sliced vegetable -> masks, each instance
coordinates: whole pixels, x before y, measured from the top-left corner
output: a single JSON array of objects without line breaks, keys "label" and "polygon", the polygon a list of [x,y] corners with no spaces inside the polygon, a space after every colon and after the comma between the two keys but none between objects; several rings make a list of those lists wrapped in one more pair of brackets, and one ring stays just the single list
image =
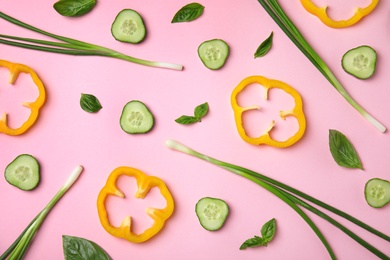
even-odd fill
[{"label": "sliced vegetable", "polygon": [[272,31],[268,38],[263,41],[257,49],[254,55],[254,58],[257,58],[265,56],[268,53],[272,46],[273,40],[273,33]]},{"label": "sliced vegetable", "polygon": [[94,8],[96,4],[96,0],[60,0],[53,5],[54,9],[60,14],[64,16],[71,17],[76,17],[81,16],[89,12]]},{"label": "sliced vegetable", "polygon": [[154,124],[154,116],[145,104],[138,100],[134,100],[129,102],[124,106],[120,119],[120,125],[123,131],[130,134],[141,134],[149,132],[153,128]]},{"label": "sliced vegetable", "polygon": [[376,69],[376,64],[377,56],[376,52],[371,46],[364,45],[351,49],[344,54],[342,58],[342,66],[345,71],[350,74],[360,79],[367,79],[371,77],[374,73]]},{"label": "sliced vegetable", "polygon": [[191,3],[182,7],[174,16],[171,22],[171,23],[175,23],[188,22],[195,20],[201,16],[203,14],[204,6],[198,3]]},{"label": "sliced vegetable", "polygon": [[349,104],[353,106],[360,114],[381,132],[385,132],[387,128],[373,117],[350,96],[325,63],[309,44],[283,10],[277,0],[258,0],[259,2],[271,17],[279,26],[286,34],[291,40],[314,65],[335,88],[346,100]]},{"label": "sliced vegetable", "polygon": [[364,8],[355,8],[355,12],[353,16],[346,20],[334,20],[328,16],[327,11],[327,6],[318,7],[318,6],[314,4],[312,0],[301,0],[301,3],[306,10],[312,14],[316,16],[326,25],[333,28],[344,28],[352,26],[358,22],[364,17],[370,14],[375,8],[380,0],[372,0],[368,6]]},{"label": "sliced vegetable", "polygon": [[254,236],[253,238],[248,239],[241,245],[239,249],[242,250],[247,249],[245,248],[252,247],[267,246],[268,244],[273,238],[276,232],[276,220],[273,218],[264,224],[261,229],[261,233],[262,237],[258,236]]},{"label": "sliced vegetable", "polygon": [[[304,133],[306,128],[306,119],[303,110],[303,105],[301,96],[294,88],[283,82],[266,78],[261,76],[251,76],[242,80],[233,91],[231,97],[231,103],[234,113],[237,129],[242,139],[251,144],[257,145],[264,144],[280,148],[288,147],[300,140]],[[238,104],[237,97],[245,88],[252,84],[258,84],[265,89],[264,99],[268,100],[268,91],[273,88],[282,90],[293,97],[295,102],[295,106],[288,110],[281,110],[279,116],[284,120],[288,117],[293,117],[297,120],[299,127],[294,135],[283,141],[274,140],[270,134],[275,124],[275,120],[272,121],[266,133],[258,137],[251,137],[247,135],[243,122],[243,116],[244,112],[260,108],[257,106],[242,107]]]},{"label": "sliced vegetable", "polygon": [[20,73],[25,73],[30,75],[34,83],[38,89],[39,94],[36,100],[32,102],[24,102],[23,105],[31,110],[31,112],[28,118],[21,126],[17,128],[8,127],[7,116],[5,112],[0,119],[0,132],[9,135],[19,135],[25,133],[36,121],[38,117],[39,112],[45,101],[46,97],[46,93],[45,88],[41,80],[33,69],[25,65],[11,62],[3,60],[0,60],[0,67],[7,67],[10,73],[9,83],[14,84],[18,77]]},{"label": "sliced vegetable", "polygon": [[21,154],[14,159],[5,169],[5,178],[7,182],[16,187],[22,190],[32,190],[38,186],[40,179],[40,167],[39,163],[36,158],[31,155],[27,154]]},{"label": "sliced vegetable", "polygon": [[50,211],[63,196],[70,188],[78,178],[81,173],[83,169],[81,166],[77,166],[73,171],[71,175],[66,182],[51,200],[44,208],[32,221],[21,234],[5,252],[0,256],[0,260],[9,259],[7,260],[23,259],[23,257],[30,245],[34,236],[39,228],[40,227]]},{"label": "sliced vegetable", "polygon": [[[97,201],[98,215],[103,228],[110,234],[116,237],[124,239],[130,242],[139,243],[144,242],[155,236],[163,227],[166,221],[172,214],[174,210],[174,202],[172,196],[165,183],[160,179],[154,176],[149,176],[137,169],[128,167],[118,167],[110,174],[105,185],[99,193]],[[155,187],[159,189],[161,194],[166,199],[166,205],[164,209],[148,208],[146,210],[147,215],[153,219],[154,221],[151,227],[147,229],[141,234],[136,234],[132,232],[132,223],[131,216],[127,216],[119,227],[113,226],[110,222],[108,212],[105,203],[107,196],[114,196],[124,198],[125,194],[116,186],[117,179],[121,176],[126,176],[134,178],[137,180],[138,189],[135,194],[135,198],[144,199],[150,190]]]},{"label": "sliced vegetable", "polygon": [[352,216],[317,199],[292,187],[261,174],[239,166],[224,162],[198,152],[184,145],[173,140],[167,140],[165,144],[168,147],[174,150],[193,156],[222,168],[247,179],[250,180],[269,191],[286,203],[297,212],[314,231],[327,249],[331,258],[336,260],[336,256],[325,238],[321,232],[313,222],[300,207],[302,207],[319,216],[335,226],[368,250],[377,256],[382,259],[389,259],[389,257],[385,254],[357,235],[349,229],[319,209],[309,204],[312,203],[348,220],[362,228],[372,233],[385,240],[390,242],[390,236],[387,235],[375,229]]},{"label": "sliced vegetable", "polygon": [[377,178],[373,178],[368,181],[365,186],[365,198],[368,204],[372,207],[376,208],[380,208],[384,206],[390,202],[390,182],[386,180]]},{"label": "sliced vegetable", "polygon": [[204,197],[199,200],[196,204],[195,211],[201,225],[205,229],[211,231],[215,231],[221,229],[224,224],[227,217],[229,213],[229,206],[225,201],[218,198]]},{"label": "sliced vegetable", "polygon": [[209,107],[207,102],[197,106],[194,110],[194,116],[191,116],[183,115],[176,119],[175,121],[180,124],[192,124],[196,122],[201,122],[201,119],[208,113]]},{"label": "sliced vegetable", "polygon": [[136,11],[131,9],[125,9],[120,11],[112,24],[111,31],[112,34],[115,39],[122,42],[126,42],[135,44],[143,41],[146,35],[146,28],[143,19],[140,14]]},{"label": "sliced vegetable", "polygon": [[183,65],[161,62],[149,61],[125,55],[114,50],[97,45],[50,33],[25,23],[5,14],[0,11],[0,18],[29,30],[36,32],[54,39],[58,40],[59,42],[12,36],[0,34],[0,43],[13,46],[29,49],[70,55],[91,56],[98,56],[115,58],[138,64],[146,66],[171,69],[176,70],[183,70]]},{"label": "sliced vegetable", "polygon": [[336,130],[331,129],[329,132],[329,143],[330,151],[333,157],[337,164],[343,167],[350,168],[356,168],[363,169],[360,159],[355,149],[352,144],[344,134]]},{"label": "sliced vegetable", "polygon": [[99,111],[102,107],[100,102],[97,97],[91,94],[86,94],[82,93],[80,99],[80,105],[83,110],[90,113],[95,113]]},{"label": "sliced vegetable", "polygon": [[99,245],[94,242],[87,239],[82,238],[78,237],[64,235],[62,236],[63,248],[64,256],[65,260],[98,260],[96,259],[103,260],[111,260],[111,258]]},{"label": "sliced vegetable", "polygon": [[203,63],[206,67],[212,70],[217,70],[224,66],[229,54],[229,48],[228,44],[224,41],[220,39],[213,39],[203,42],[198,48],[198,55]]}]

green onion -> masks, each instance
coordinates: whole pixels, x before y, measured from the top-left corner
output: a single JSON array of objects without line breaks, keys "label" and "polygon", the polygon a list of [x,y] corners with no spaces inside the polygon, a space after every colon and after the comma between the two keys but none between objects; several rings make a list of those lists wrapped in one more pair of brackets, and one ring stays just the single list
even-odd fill
[{"label": "green onion", "polygon": [[21,234],[7,250],[0,256],[0,260],[4,260],[6,259],[10,260],[17,259],[22,259],[30,244],[35,234],[43,222],[47,215],[55,205],[69,189],[78,178],[81,173],[83,168],[81,166],[77,166],[73,171],[71,175],[63,186],[45,207],[32,221]]},{"label": "green onion", "polygon": [[50,33],[25,23],[5,14],[6,13],[0,12],[0,17],[9,22],[24,28],[60,41],[58,42],[35,39],[6,35],[0,34],[0,43],[17,47],[48,52],[71,55],[92,56],[102,56],[120,59],[134,63],[147,66],[171,69],[176,70],[183,70],[183,65],[161,62],[149,61],[129,56],[118,52],[114,50],[97,45]]},{"label": "green onion", "polygon": [[350,104],[365,118],[374,126],[381,132],[386,132],[386,127],[378,121],[372,116],[362,107],[349,95],[345,89],[337,79],[330,69],[305,39],[297,28],[282,9],[277,0],[258,0],[265,10],[291,40],[312,63],[335,88],[346,100]]},{"label": "green onion", "polygon": [[254,182],[274,194],[291,207],[306,221],[322,242],[328,251],[331,258],[336,259],[335,255],[324,237],[320,231],[310,219],[298,206],[305,208],[332,224],[357,242],[371,252],[382,259],[390,259],[389,257],[344,226],[307,202],[310,202],[331,212],[342,217],[347,220],[385,240],[390,242],[390,237],[383,233],[362,222],[354,217],[346,213],[308,195],[292,187],[261,174],[242,167],[218,160],[193,150],[186,146],[173,140],[167,140],[165,144],[170,148],[198,158],[225,169]]}]

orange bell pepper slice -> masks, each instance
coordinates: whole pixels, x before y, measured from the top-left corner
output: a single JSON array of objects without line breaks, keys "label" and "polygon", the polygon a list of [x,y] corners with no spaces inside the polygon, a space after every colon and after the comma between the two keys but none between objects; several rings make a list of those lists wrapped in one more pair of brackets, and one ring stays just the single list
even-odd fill
[{"label": "orange bell pepper slice", "polygon": [[[137,169],[123,166],[115,169],[108,178],[105,186],[103,187],[98,196],[97,205],[99,218],[102,225],[107,232],[116,237],[124,239],[130,242],[140,243],[148,240],[157,234],[163,227],[166,221],[172,214],[174,210],[174,203],[173,198],[165,183],[157,177],[153,176],[149,176]],[[117,188],[116,181],[122,175],[136,178],[138,189],[134,197],[142,199],[146,197],[151,188],[155,187],[159,188],[161,195],[166,199],[166,207],[162,209],[151,208],[147,208],[146,212],[154,221],[152,226],[140,234],[133,233],[131,227],[131,216],[127,216],[123,221],[119,227],[115,227],[109,222],[108,213],[105,204],[106,198],[109,196],[116,196],[121,198],[125,197],[124,193]]]},{"label": "orange bell pepper slice", "polygon": [[10,73],[9,83],[14,84],[18,77],[20,73],[25,73],[30,75],[34,83],[37,87],[39,92],[37,99],[33,102],[24,102],[23,105],[31,110],[31,112],[28,118],[21,126],[17,128],[8,127],[7,116],[5,112],[0,119],[0,132],[9,135],[13,135],[13,136],[22,134],[28,130],[35,122],[38,118],[39,112],[45,101],[46,95],[45,88],[42,82],[36,73],[33,69],[25,65],[11,62],[3,60],[0,60],[0,67],[7,67]]},{"label": "orange bell pepper slice", "polygon": [[371,4],[364,8],[355,8],[355,12],[353,16],[346,20],[340,20],[336,21],[329,17],[327,13],[327,6],[319,7],[314,4],[311,0],[301,0],[301,3],[306,10],[312,14],[316,16],[326,25],[333,28],[344,28],[349,27],[355,24],[363,18],[372,12],[378,4],[379,0],[372,0]]},{"label": "orange bell pepper slice", "polygon": [[[242,80],[233,91],[231,97],[231,104],[234,111],[235,120],[237,129],[242,139],[251,144],[257,145],[264,144],[280,148],[288,147],[300,140],[304,133],[306,128],[306,119],[303,110],[302,98],[298,92],[288,84],[277,80],[268,79],[262,76],[251,76]],[[262,135],[258,137],[252,137],[248,136],[244,127],[242,116],[245,111],[260,109],[258,106],[242,107],[238,104],[237,99],[238,94],[251,84],[258,84],[265,88],[265,95],[264,99],[268,99],[268,91],[273,88],[281,89],[293,97],[296,106],[289,110],[281,110],[279,115],[283,120],[287,117],[295,117],[298,122],[299,128],[295,134],[284,141],[273,140],[270,134],[275,124],[275,120],[272,121],[267,131]]]}]

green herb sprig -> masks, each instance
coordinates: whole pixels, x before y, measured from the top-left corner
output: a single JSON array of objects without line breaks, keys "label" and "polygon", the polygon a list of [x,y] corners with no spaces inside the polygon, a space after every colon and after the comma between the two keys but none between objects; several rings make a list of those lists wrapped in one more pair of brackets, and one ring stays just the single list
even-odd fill
[{"label": "green herb sprig", "polygon": [[96,4],[96,0],[61,0],[55,3],[54,2],[53,8],[60,14],[64,16],[71,17],[76,17],[81,16],[89,12],[94,8]]},{"label": "green herb sprig", "polygon": [[86,94],[82,93],[80,99],[80,105],[83,110],[90,113],[95,113],[102,109],[102,106],[100,102],[97,97],[91,94]]},{"label": "green herb sprig", "polygon": [[114,50],[97,45],[62,36],[54,34],[48,32],[32,26],[5,14],[6,13],[0,12],[0,18],[1,18],[11,23],[54,39],[58,40],[59,42],[20,37],[0,34],[0,43],[17,47],[61,54],[85,56],[99,56],[115,58],[146,66],[178,70],[183,70],[183,65],[162,62],[158,62],[140,59],[123,54]]},{"label": "green herb sprig", "polygon": [[194,110],[194,116],[182,115],[174,121],[180,124],[184,124],[186,125],[188,124],[192,124],[197,122],[201,122],[201,119],[208,113],[209,107],[208,103],[207,102],[197,106]]},{"label": "green herb sprig", "polygon": [[271,33],[260,45],[257,49],[254,55],[254,58],[257,58],[265,56],[270,50],[272,46],[273,40],[273,32],[271,32]]},{"label": "green herb sprig", "polygon": [[258,236],[255,236],[251,238],[246,240],[240,247],[239,249],[242,250],[247,249],[245,248],[252,247],[267,246],[269,242],[273,239],[276,232],[276,220],[273,218],[265,223],[262,227],[261,229],[261,233],[262,237]]},{"label": "green herb sprig", "polygon": [[106,253],[104,249],[94,242],[80,237],[71,236],[63,235],[62,238],[63,246],[64,260],[93,260],[97,259],[102,260],[111,260],[111,257]]},{"label": "green herb sprig", "polygon": [[329,143],[330,151],[333,157],[337,164],[343,167],[350,168],[358,168],[363,170],[362,164],[360,159],[353,145],[344,134],[337,130],[329,129]]},{"label": "green herb sprig", "polygon": [[301,51],[313,64],[333,86],[346,100],[353,107],[367,120],[381,132],[385,132],[387,128],[372,116],[351,97],[335,76],[330,69],[326,64],[310,45],[303,36],[298,29],[282,9],[277,0],[258,0],[262,6],[271,17],[291,40]]},{"label": "green herb sprig", "polygon": [[204,6],[198,3],[191,3],[184,6],[178,11],[177,11],[172,20],[171,23],[176,23],[189,22],[195,20],[200,17],[203,13],[204,9]]}]

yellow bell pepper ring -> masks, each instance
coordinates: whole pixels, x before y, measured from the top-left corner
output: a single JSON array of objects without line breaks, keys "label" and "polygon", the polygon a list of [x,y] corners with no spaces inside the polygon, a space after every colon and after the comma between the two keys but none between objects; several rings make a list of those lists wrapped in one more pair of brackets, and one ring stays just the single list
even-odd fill
[{"label": "yellow bell pepper ring", "polygon": [[[263,144],[275,147],[282,148],[288,147],[300,140],[304,133],[306,128],[306,119],[303,110],[303,105],[301,96],[296,90],[286,83],[276,80],[266,78],[262,76],[251,76],[242,80],[233,91],[231,97],[231,103],[233,110],[237,129],[242,139],[250,144],[257,145]],[[241,107],[237,101],[237,97],[245,88],[252,84],[258,84],[265,88],[265,94],[264,99],[267,100],[269,90],[273,88],[280,89],[292,96],[296,105],[291,110],[281,110],[278,115],[284,120],[288,117],[295,117],[298,122],[299,127],[294,135],[283,141],[274,140],[270,134],[275,124],[275,120],[272,121],[267,131],[262,135],[258,137],[252,137],[248,136],[243,124],[243,113],[250,110],[259,109],[261,108],[257,106]]]},{"label": "yellow bell pepper ring", "polygon": [[[172,196],[165,183],[157,177],[153,176],[149,176],[137,169],[129,167],[123,166],[117,168],[113,171],[112,171],[107,180],[106,185],[101,190],[98,196],[97,203],[98,214],[101,224],[108,233],[116,237],[124,239],[130,242],[139,243],[147,241],[158,233],[163,227],[166,221],[172,214],[174,210],[174,201]],[[166,205],[164,209],[151,208],[147,208],[146,212],[154,221],[152,226],[139,235],[132,232],[131,223],[131,216],[128,216],[124,219],[119,227],[115,227],[110,223],[108,213],[105,204],[107,196],[116,196],[121,198],[125,197],[124,193],[117,188],[116,181],[121,176],[126,176],[136,178],[138,188],[134,197],[142,199],[146,197],[151,188],[156,187],[160,190],[161,195],[166,199]]]},{"label": "yellow bell pepper ring", "polygon": [[301,3],[306,10],[312,14],[316,16],[326,25],[333,28],[344,28],[349,27],[355,24],[363,18],[372,12],[378,4],[379,0],[373,0],[367,7],[363,8],[355,8],[355,12],[352,17],[346,20],[334,20],[328,16],[327,11],[327,6],[319,7],[314,4],[311,0],[301,0]]},{"label": "yellow bell pepper ring", "polygon": [[39,92],[37,99],[33,102],[24,102],[22,105],[30,109],[31,112],[28,118],[21,126],[17,128],[13,128],[8,125],[7,118],[7,114],[4,112],[0,119],[0,132],[9,135],[13,135],[13,136],[22,134],[28,130],[35,122],[38,118],[39,112],[45,101],[46,95],[45,88],[42,82],[36,73],[33,69],[25,65],[11,62],[3,60],[0,60],[0,67],[4,67],[8,68],[10,74],[9,83],[14,84],[18,77],[20,73],[25,73],[30,75],[34,83],[37,87]]}]

